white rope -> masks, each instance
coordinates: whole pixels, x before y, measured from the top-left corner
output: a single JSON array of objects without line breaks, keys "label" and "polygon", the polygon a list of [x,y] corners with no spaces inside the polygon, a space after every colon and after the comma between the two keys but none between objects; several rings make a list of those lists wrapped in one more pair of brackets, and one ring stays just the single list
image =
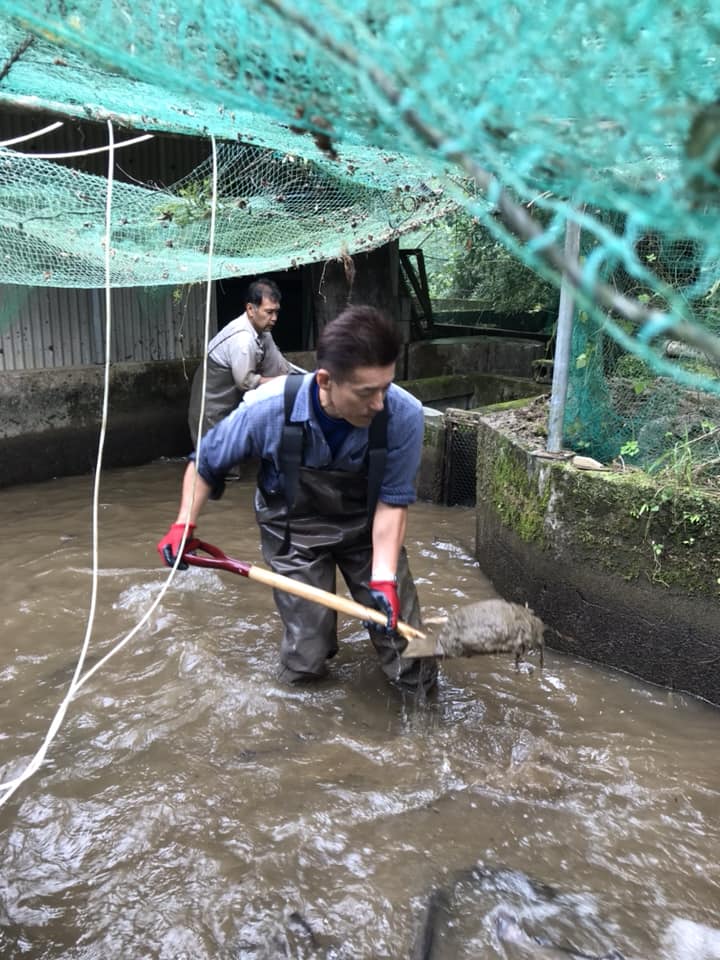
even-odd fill
[{"label": "white rope", "polygon": [[92,584],[90,609],[83,643],[74,674],[67,692],[56,712],[41,746],[21,774],[10,780],[0,784],[0,790],[5,791],[0,800],[0,806],[8,800],[23,782],[29,778],[41,765],[52,741],[55,737],[65,716],[70,702],[76,690],[88,648],[95,616],[98,581],[98,558],[97,539],[99,487],[107,423],[111,338],[110,258],[111,254],[111,220],[114,156],[114,133],[111,122],[107,120],[108,132],[108,169],[104,244],[105,251],[106,303],[104,386],[101,423],[98,446],[98,454],[94,477],[92,528]]},{"label": "white rope", "polygon": [[63,122],[57,121],[45,127],[27,134],[4,141],[0,141],[0,147],[8,147],[18,143],[25,142],[41,136],[63,126]]},{"label": "white rope", "polygon": [[[83,685],[113,656],[129,642],[145,624],[158,606],[171,584],[180,563],[188,533],[189,515],[186,519],[182,543],[169,574],[158,595],[137,625],[85,674],[77,683],[75,689],[79,689]],[[211,297],[213,280],[212,273],[212,265],[215,237],[217,198],[217,158],[215,137],[211,135],[212,155],[212,185],[208,264],[208,271],[204,336],[204,354],[206,358],[209,339]],[[196,454],[199,459],[202,439],[202,423],[204,418],[207,365],[205,361],[202,384],[202,395],[197,449]],[[191,508],[194,501],[197,479],[197,474],[194,475],[191,496]]]},{"label": "white rope", "polygon": [[[143,142],[154,138],[153,134],[148,133],[130,139],[106,145],[74,151],[42,153],[15,151],[21,155],[30,158],[48,160],[81,157],[108,152],[110,149],[114,153],[125,147]],[[28,141],[43,135],[63,126],[63,123],[58,121],[39,130],[14,138],[0,142],[0,148],[4,148]]]},{"label": "white rope", "polygon": [[[4,804],[27,779],[41,766],[66,714],[68,706],[77,692],[105,663],[128,643],[147,622],[158,606],[172,582],[182,556],[183,548],[178,551],[174,564],[154,601],[135,627],[89,670],[81,676],[83,666],[88,648],[95,616],[98,578],[98,545],[97,528],[99,497],[99,487],[108,411],[111,331],[111,284],[110,280],[111,240],[111,205],[114,163],[114,139],[111,121],[107,121],[109,134],[108,157],[108,185],[106,205],[105,255],[106,340],[103,409],[93,495],[93,556],[91,602],[86,631],[78,661],[69,688],[54,717],[41,746],[21,774],[0,784],[0,807]],[[211,137],[213,163],[206,312],[205,317],[205,356],[209,339],[210,313],[212,286],[212,268],[215,234],[217,199],[217,156],[215,138]],[[206,363],[203,378],[203,395],[200,414],[200,427],[204,416],[204,401],[207,367]],[[194,500],[197,475],[195,475],[192,490],[192,500]],[[199,432],[197,452],[199,457],[202,436]],[[187,535],[189,520],[186,519],[183,546]]]},{"label": "white rope", "polygon": [[[81,150],[65,152],[51,153],[27,153],[20,151],[14,151],[25,157],[46,160],[80,157],[96,154],[103,153],[111,149],[108,145]],[[113,153],[120,149],[132,145],[140,143],[153,138],[153,134],[146,134],[137,137],[116,143],[112,146]]]}]

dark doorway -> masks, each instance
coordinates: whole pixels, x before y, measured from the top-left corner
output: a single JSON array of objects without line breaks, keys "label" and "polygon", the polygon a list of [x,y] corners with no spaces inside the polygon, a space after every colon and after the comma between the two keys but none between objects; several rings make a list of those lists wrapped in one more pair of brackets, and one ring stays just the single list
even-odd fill
[{"label": "dark doorway", "polygon": [[[306,271],[303,267],[284,271],[276,271],[263,274],[277,284],[282,294],[282,306],[278,322],[273,332],[273,338],[282,352],[303,351],[313,348],[313,331],[312,302],[306,284]],[[256,277],[249,277],[220,279],[216,284],[216,297],[218,330],[245,311],[245,299],[248,286]]]}]

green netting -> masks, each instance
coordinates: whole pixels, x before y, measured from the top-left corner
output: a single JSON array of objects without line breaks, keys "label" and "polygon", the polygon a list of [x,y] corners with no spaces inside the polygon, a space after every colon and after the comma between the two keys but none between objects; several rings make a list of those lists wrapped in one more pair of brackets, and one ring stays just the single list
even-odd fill
[{"label": "green netting", "polygon": [[[601,323],[587,311],[580,310],[574,324],[564,435],[568,447],[588,453],[605,462],[621,459],[628,465],[638,466],[673,483],[706,484],[720,491],[720,398],[716,391],[700,389],[706,382],[717,385],[718,360],[714,353],[684,341],[661,336],[652,345],[638,338],[632,325],[620,318],[610,318]],[[636,243],[637,252],[659,280],[687,296],[688,313],[702,321],[702,330],[708,337],[720,335],[720,300],[717,281],[705,294],[695,297],[693,279],[697,269],[697,247],[686,239],[671,241],[659,234],[648,232]],[[620,268],[611,275],[615,288],[643,303],[661,303],[657,293],[645,281],[638,281]]]},{"label": "green netting", "polygon": [[[218,137],[218,195],[212,277],[245,276],[371,249],[446,213],[455,204],[445,194],[442,179],[424,162],[392,152],[346,144],[336,163],[312,140],[260,114],[220,109],[213,103],[179,100],[168,91],[105,72],[38,36],[29,46],[27,29],[4,22],[0,56],[8,71],[0,84],[0,96],[19,106],[41,106],[93,120],[111,119],[138,128]],[[107,189],[105,179],[72,169],[72,165],[34,159],[20,152],[39,149],[35,145],[0,151],[0,281],[18,284],[91,287],[105,284],[104,233]],[[182,283],[207,279],[212,187],[211,158],[189,176],[165,190],[116,182],[113,187],[111,285],[118,286]],[[116,140],[128,139],[128,134],[118,130]]]},{"label": "green netting", "polygon": [[[720,238],[716,227],[720,184],[720,107],[717,102],[720,6],[708,0],[676,2],[601,0],[518,0],[514,3],[422,0],[345,0],[342,6],[321,0],[193,0],[46,0],[45,4],[0,0],[0,14],[6,18],[0,100],[102,119],[105,115],[137,128],[209,135],[254,146],[239,149],[239,165],[223,180],[217,275],[232,273],[234,260],[247,272],[355,251],[434,217],[450,200],[462,205],[525,262],[558,285],[563,272],[575,287],[591,342],[606,359],[594,369],[580,345],[571,363],[575,371],[601,370],[605,388],[585,387],[587,410],[569,419],[600,424],[583,442],[592,450],[617,407],[618,420],[631,422],[630,409],[609,381],[623,352],[642,359],[662,395],[666,378],[688,390],[719,394],[716,290],[720,275]],[[167,283],[190,279],[207,249],[206,226],[208,168],[166,195],[121,193],[113,235],[113,283],[133,283],[142,263],[164,261]],[[55,224],[31,227],[54,257],[76,260],[84,283],[101,262],[97,221],[85,247],[71,208],[72,186],[67,185]],[[3,163],[16,163],[0,214],[9,225],[21,198],[33,195],[36,210],[54,202],[37,170],[3,154]],[[565,226],[571,220],[582,224],[585,255],[569,265],[561,252]],[[259,189],[243,165],[253,166],[256,149],[273,168],[272,187]],[[1,279],[22,255],[22,227],[3,248]],[[701,354],[691,358],[667,354],[667,338]],[[56,266],[52,282],[72,283],[72,270]],[[96,183],[93,195],[99,209],[103,188]],[[601,348],[611,340],[616,358]]]},{"label": "green netting", "polygon": [[[213,247],[212,276],[246,276],[369,249],[388,241],[447,210],[448,204],[440,187],[433,188],[416,176],[398,159],[396,188],[375,189],[327,174],[312,161],[249,145],[222,144],[217,152],[216,226]],[[0,149],[0,277],[6,283],[87,287],[105,284],[105,228],[107,180],[50,161],[36,160]],[[129,286],[194,282],[207,279],[212,190],[212,159],[167,190],[115,182],[112,190],[111,285]]]}]

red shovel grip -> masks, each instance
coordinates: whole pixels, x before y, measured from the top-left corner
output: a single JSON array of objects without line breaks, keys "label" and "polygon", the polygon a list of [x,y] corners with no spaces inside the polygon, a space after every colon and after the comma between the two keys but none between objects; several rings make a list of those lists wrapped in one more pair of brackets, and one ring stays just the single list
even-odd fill
[{"label": "red shovel grip", "polygon": [[[229,557],[219,548],[209,543],[199,540],[195,540],[193,552],[185,552],[182,559],[191,565],[208,568],[219,569],[238,574],[248,577],[252,564]],[[208,556],[200,556],[195,553],[198,549],[210,555]]]}]

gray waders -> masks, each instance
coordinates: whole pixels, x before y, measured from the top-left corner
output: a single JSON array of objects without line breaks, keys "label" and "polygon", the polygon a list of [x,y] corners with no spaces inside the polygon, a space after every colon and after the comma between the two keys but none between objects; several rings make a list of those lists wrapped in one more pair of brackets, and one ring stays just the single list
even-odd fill
[{"label": "gray waders", "polygon": [[[336,568],[340,570],[353,598],[364,605],[375,606],[366,585],[371,575],[372,547],[368,518],[367,475],[300,467],[295,504],[289,516],[284,497],[265,497],[259,488],[256,493],[255,505],[264,559],[273,571],[328,591],[336,591]],[[335,611],[282,591],[274,591],[274,598],[285,627],[280,650],[281,680],[317,679],[327,673],[327,661],[337,653],[337,615]],[[434,658],[406,659],[398,655],[405,643],[381,629],[368,629],[386,676],[404,689],[429,691],[436,683],[437,665]],[[402,620],[419,628],[421,621],[417,592],[409,570],[406,551],[402,548],[397,573]],[[290,538],[286,536],[289,522]]]},{"label": "gray waders", "polygon": [[[203,435],[238,406],[242,399],[244,391],[238,389],[233,378],[232,370],[217,363],[210,356],[207,360],[207,379],[205,395],[205,407],[202,428]],[[198,424],[202,400],[202,390],[203,372],[201,364],[197,369],[193,378],[188,413],[188,424],[194,450],[197,446]]]}]

